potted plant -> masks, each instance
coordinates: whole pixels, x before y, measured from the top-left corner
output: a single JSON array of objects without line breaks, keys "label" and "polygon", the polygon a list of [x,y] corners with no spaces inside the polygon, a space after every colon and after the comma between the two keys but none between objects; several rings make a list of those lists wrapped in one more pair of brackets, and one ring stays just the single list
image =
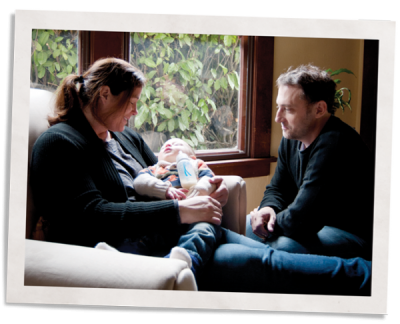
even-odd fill
[{"label": "potted plant", "polygon": [[[346,87],[343,87],[337,90],[336,89],[334,107],[337,108],[341,108],[343,113],[346,106],[350,109],[350,112],[352,109],[350,104],[351,98],[351,90]],[[330,73],[331,78],[332,77],[341,73],[345,73],[352,74],[355,76],[353,72],[345,68],[342,68],[335,71],[331,69],[327,69],[326,72]],[[334,79],[335,84],[340,84],[342,80],[338,79]],[[348,99],[346,100],[344,99],[344,95],[346,91],[348,94]]]}]

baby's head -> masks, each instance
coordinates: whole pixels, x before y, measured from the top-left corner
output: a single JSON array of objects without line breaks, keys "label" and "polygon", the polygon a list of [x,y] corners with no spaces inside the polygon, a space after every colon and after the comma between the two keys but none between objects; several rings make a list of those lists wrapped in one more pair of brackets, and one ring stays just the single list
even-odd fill
[{"label": "baby's head", "polygon": [[177,138],[173,138],[165,142],[163,146],[162,146],[158,155],[158,160],[161,161],[161,160],[166,161],[171,163],[176,162],[177,155],[178,155],[180,150],[181,151],[187,154],[188,156],[192,158],[196,158],[195,153],[195,151],[191,148],[189,144],[182,140]]}]

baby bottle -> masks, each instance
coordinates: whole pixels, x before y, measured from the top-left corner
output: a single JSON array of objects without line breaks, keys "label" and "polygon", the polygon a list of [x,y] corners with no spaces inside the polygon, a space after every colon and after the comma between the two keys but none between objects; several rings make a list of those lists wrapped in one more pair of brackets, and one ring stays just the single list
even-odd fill
[{"label": "baby bottle", "polygon": [[197,183],[197,177],[190,158],[189,159],[188,155],[180,151],[177,157],[177,167],[180,179],[181,185],[184,188],[189,190],[189,189]]}]

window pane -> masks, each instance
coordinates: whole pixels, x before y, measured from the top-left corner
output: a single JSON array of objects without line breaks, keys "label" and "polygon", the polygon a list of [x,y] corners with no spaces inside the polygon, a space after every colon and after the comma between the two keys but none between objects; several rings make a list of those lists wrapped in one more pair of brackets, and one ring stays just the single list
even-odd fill
[{"label": "window pane", "polygon": [[35,88],[46,89],[51,91],[55,91],[60,83],[69,74],[78,72],[78,31],[64,30],[40,30],[34,29],[32,32],[31,57],[31,88]]},{"label": "window pane", "polygon": [[138,104],[138,115],[130,121],[130,126],[141,134],[154,152],[158,152],[163,142],[170,138],[175,137],[182,138],[197,150],[231,149],[237,148],[238,113],[240,57],[240,37],[231,35],[207,35],[152,33],[131,33],[131,64],[139,68],[146,76],[148,81],[142,92],[141,100]]}]

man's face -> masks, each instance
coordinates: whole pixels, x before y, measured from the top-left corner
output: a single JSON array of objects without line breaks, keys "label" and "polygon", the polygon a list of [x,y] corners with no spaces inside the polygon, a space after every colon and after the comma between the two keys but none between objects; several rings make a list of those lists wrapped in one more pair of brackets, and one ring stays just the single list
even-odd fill
[{"label": "man's face", "polygon": [[171,163],[176,162],[176,158],[180,151],[187,154],[189,157],[193,154],[191,152],[190,147],[187,143],[180,139],[175,138],[173,139],[167,140],[161,148],[159,153],[158,156],[159,161],[163,160]]},{"label": "man's face", "polygon": [[298,140],[307,146],[310,144],[308,139],[312,136],[312,132],[315,126],[315,118],[310,112],[308,102],[302,98],[302,89],[295,86],[288,86],[284,85],[279,87],[276,103],[277,103],[277,111],[275,119],[276,122],[281,124],[283,134],[284,138]]}]

